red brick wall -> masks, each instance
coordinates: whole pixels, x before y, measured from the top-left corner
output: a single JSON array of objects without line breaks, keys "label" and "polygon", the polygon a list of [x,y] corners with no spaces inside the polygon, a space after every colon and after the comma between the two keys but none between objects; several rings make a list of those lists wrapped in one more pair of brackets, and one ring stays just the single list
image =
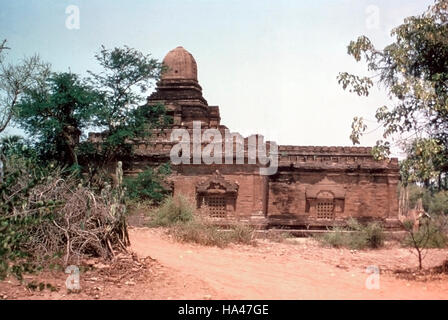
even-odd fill
[{"label": "red brick wall", "polygon": [[[367,174],[341,174],[337,175],[327,176],[331,180],[346,187],[346,191],[344,205],[344,213],[337,214],[336,218],[357,217],[396,218],[398,215],[398,209],[397,186],[398,180],[396,177]],[[310,214],[305,212],[306,206],[306,188],[322,180],[326,175],[323,172],[318,174],[294,175],[289,176],[289,181],[270,181],[269,188],[268,216],[277,215],[286,215],[286,214],[306,216]],[[281,180],[288,180],[287,176]]]},{"label": "red brick wall", "polygon": [[[239,186],[238,195],[236,201],[236,211],[228,213],[239,216],[249,216],[255,214],[262,214],[263,206],[263,177],[258,174],[258,168],[250,166],[223,166],[219,168],[222,175],[227,181],[236,182]],[[172,178],[174,185],[174,195],[181,194],[196,202],[196,185],[201,182],[209,178],[215,171],[218,167],[214,166],[192,166],[185,166],[180,170],[180,174],[176,175]]]}]

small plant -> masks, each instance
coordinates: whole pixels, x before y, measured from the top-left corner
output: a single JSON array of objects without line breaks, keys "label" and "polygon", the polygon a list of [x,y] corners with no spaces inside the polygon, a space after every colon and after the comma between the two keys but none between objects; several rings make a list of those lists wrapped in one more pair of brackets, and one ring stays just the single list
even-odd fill
[{"label": "small plant", "polygon": [[355,219],[351,218],[348,222],[348,227],[355,232],[352,236],[354,245],[360,248],[368,247],[369,248],[381,248],[384,244],[384,234],[382,226],[377,222],[371,222],[364,226]]},{"label": "small plant", "polygon": [[229,243],[248,244],[253,244],[254,230],[252,227],[246,224],[238,223],[240,224],[232,225],[228,234],[228,239]]},{"label": "small plant", "polygon": [[321,235],[317,235],[315,238],[321,243],[335,248],[346,247],[348,246],[348,239],[346,235],[345,236],[346,228],[336,227],[330,231]]},{"label": "small plant", "polygon": [[417,256],[420,270],[424,267],[422,264],[427,252],[427,248],[443,248],[447,246],[448,242],[448,238],[446,233],[447,225],[447,221],[446,217],[440,217],[436,218],[424,218],[418,227],[414,226],[414,221],[408,220],[403,222],[403,227],[407,232],[407,236],[403,241],[403,245],[414,249]]}]

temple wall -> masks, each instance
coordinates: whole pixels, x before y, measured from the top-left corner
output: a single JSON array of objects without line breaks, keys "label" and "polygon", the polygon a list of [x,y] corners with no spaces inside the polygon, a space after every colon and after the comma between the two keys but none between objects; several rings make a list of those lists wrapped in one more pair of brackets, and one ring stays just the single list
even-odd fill
[{"label": "temple wall", "polygon": [[[278,145],[278,151],[275,143],[266,140],[267,150],[279,160],[269,163],[278,166],[278,172],[272,176],[260,176],[259,171],[261,164],[248,164],[252,158],[248,146],[258,135],[236,138],[232,150],[243,150],[245,164],[190,164],[172,165],[173,173],[166,182],[174,195],[183,194],[193,201],[201,213],[206,212],[210,218],[222,219],[236,217],[258,224],[288,226],[294,225],[328,227],[349,217],[398,220],[398,208],[397,185],[399,177],[398,159],[394,158],[377,161],[373,158],[370,147]],[[155,129],[148,125],[147,129],[151,135],[126,141],[135,145],[134,152],[125,159],[114,159],[122,161],[125,174],[134,176],[148,167],[154,167],[170,161],[170,153],[178,142],[177,137],[171,142],[171,130],[181,128],[190,135],[190,149],[176,150],[185,157],[188,152],[192,160],[197,141],[193,145],[193,133],[203,135],[206,129],[217,129],[221,134],[222,152],[234,136],[226,137],[227,127],[221,124],[219,106],[209,106],[203,95],[197,77],[197,65],[192,55],[182,47],[177,47],[169,52],[162,62],[170,68],[162,76],[155,90],[147,99],[147,104],[140,107],[145,112],[156,105],[163,104],[172,122],[166,129]],[[98,144],[104,139],[105,133],[89,133],[89,141]],[[200,121],[201,132],[193,125],[193,121]],[[200,143],[202,148],[209,144],[208,138]],[[214,144],[220,141],[218,137],[213,137]],[[112,173],[116,165],[110,167]]]},{"label": "temple wall", "polygon": [[174,189],[174,195],[181,194],[187,197],[196,204],[196,186],[210,178],[217,169],[225,180],[230,182],[235,183],[239,186],[237,195],[235,205],[228,213],[228,217],[235,216],[240,216],[263,215],[263,177],[258,174],[258,168],[247,165],[232,165],[228,166],[224,165],[220,166],[216,165],[210,166],[205,166],[185,165],[180,168],[175,168],[177,173],[171,179]]},{"label": "temple wall", "polygon": [[[390,219],[397,218],[398,214],[397,186],[398,182],[396,175],[360,173],[344,173],[338,174],[321,172],[319,173],[296,173],[285,174],[270,181],[269,186],[268,216],[288,216],[310,218],[316,218],[316,213],[312,206],[317,199],[307,197],[307,191],[312,187],[325,191],[334,188],[342,188],[344,194],[343,199],[334,199],[335,211],[335,219],[343,219],[351,217],[360,218],[367,217],[383,219]],[[335,185],[319,186],[319,182],[325,178]]]}]

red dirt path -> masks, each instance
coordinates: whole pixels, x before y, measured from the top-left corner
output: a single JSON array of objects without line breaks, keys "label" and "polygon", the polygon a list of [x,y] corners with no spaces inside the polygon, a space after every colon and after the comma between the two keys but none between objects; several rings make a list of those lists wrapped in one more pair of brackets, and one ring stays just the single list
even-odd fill
[{"label": "red dirt path", "polygon": [[[396,244],[388,243],[384,249],[359,251],[322,247],[312,239],[296,239],[281,243],[264,240],[257,240],[257,246],[241,245],[233,245],[223,249],[175,242],[165,234],[163,230],[143,228],[130,228],[131,249],[140,257],[136,262],[125,255],[122,261],[131,261],[121,267],[115,263],[103,264],[99,259],[93,259],[93,269],[80,273],[81,291],[76,293],[68,293],[65,287],[66,274],[62,271],[56,272],[45,272],[35,275],[25,275],[25,283],[35,282],[51,283],[57,290],[32,290],[11,277],[4,281],[0,281],[0,299],[163,299],[381,299],[448,299],[448,275],[432,274],[418,278],[426,281],[406,280],[397,278],[391,271],[416,267],[417,260],[410,250],[401,248]],[[381,269],[380,290],[368,290],[365,285],[367,277],[366,266],[377,265]],[[431,249],[424,261],[424,266],[428,268],[439,265],[448,257],[448,249]]]},{"label": "red dirt path", "polygon": [[[446,277],[426,282],[399,279],[391,275],[381,274],[379,290],[368,290],[364,284],[368,275],[365,271],[366,266],[376,264],[382,268],[383,264],[389,265],[393,264],[412,267],[416,259],[408,249],[393,248],[360,252],[319,247],[309,239],[297,244],[289,244],[260,241],[257,247],[247,246],[233,246],[223,249],[175,242],[163,234],[162,230],[142,228],[134,228],[130,230],[131,248],[142,258],[150,256],[165,266],[175,270],[179,276],[200,281],[202,287],[198,288],[190,285],[181,298],[198,299],[197,289],[207,297],[214,299],[448,299],[448,281]],[[427,264],[437,264],[448,255],[448,251],[432,250],[427,257]],[[173,295],[173,299],[179,298]]]}]

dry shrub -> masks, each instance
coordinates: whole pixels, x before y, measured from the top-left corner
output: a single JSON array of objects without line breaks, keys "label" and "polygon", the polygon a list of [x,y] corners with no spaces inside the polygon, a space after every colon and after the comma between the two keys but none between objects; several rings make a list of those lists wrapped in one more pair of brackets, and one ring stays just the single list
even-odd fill
[{"label": "dry shrub", "polygon": [[105,258],[110,258],[114,256],[114,250],[125,250],[129,242],[126,227],[125,216],[125,207],[117,201],[116,190],[103,192],[102,196],[98,196],[89,189],[81,185],[75,185],[77,180],[70,178],[62,179],[56,177],[48,180],[47,184],[42,185],[34,189],[29,200],[43,203],[50,199],[61,204],[54,212],[52,218],[43,223],[36,226],[31,230],[27,245],[32,252],[47,253],[65,251],[64,263],[67,264],[75,258],[78,262],[81,256],[86,255],[99,256]]},{"label": "dry shrub", "polygon": [[168,197],[164,199],[161,205],[153,210],[150,214],[150,220],[148,225],[151,227],[164,227],[173,225],[179,223],[185,223],[193,220],[194,212],[194,206],[190,203],[188,199],[181,195],[178,195],[174,197]]},{"label": "dry shrub", "polygon": [[294,237],[292,233],[285,230],[284,231],[280,231],[281,229],[279,230],[267,230],[263,236],[266,239],[272,242],[284,243],[285,242],[289,239]]},{"label": "dry shrub", "polygon": [[316,236],[317,240],[326,245],[333,247],[346,247],[352,249],[379,248],[384,245],[384,233],[383,229],[379,223],[373,222],[363,225],[354,219],[350,219],[347,224],[347,227],[336,227],[332,230],[322,235]]},{"label": "dry shrub", "polygon": [[235,224],[230,226],[226,229],[221,229],[210,220],[195,214],[194,206],[186,197],[180,196],[169,197],[164,200],[160,206],[151,212],[148,226],[153,227],[169,227],[168,232],[177,240],[181,242],[191,242],[208,246],[213,246],[224,247],[231,243],[235,243],[246,244],[253,243],[254,230],[250,226],[243,224]]},{"label": "dry shrub", "polygon": [[7,272],[11,271],[17,275],[24,271],[31,271],[25,268],[30,262],[36,265],[42,265],[46,259],[64,256],[63,264],[78,263],[83,255],[99,256],[107,259],[113,257],[116,250],[125,250],[129,243],[126,226],[125,215],[125,207],[121,200],[123,191],[119,188],[103,190],[102,195],[97,195],[87,187],[82,185],[76,176],[64,173],[62,169],[56,167],[42,168],[28,161],[22,161],[18,159],[12,159],[6,163],[4,183],[0,185],[1,191],[0,203],[1,207],[0,218],[2,233],[0,240],[3,249],[0,253],[2,260],[0,276],[4,276]]},{"label": "dry shrub", "polygon": [[216,246],[222,248],[227,246],[232,243],[241,244],[255,244],[254,239],[254,229],[247,225],[243,224],[236,224],[231,226],[227,229],[221,229],[211,222],[200,218],[195,218],[195,219],[185,223],[178,223],[171,227],[168,231],[175,239],[181,242],[190,242],[208,246]]}]

